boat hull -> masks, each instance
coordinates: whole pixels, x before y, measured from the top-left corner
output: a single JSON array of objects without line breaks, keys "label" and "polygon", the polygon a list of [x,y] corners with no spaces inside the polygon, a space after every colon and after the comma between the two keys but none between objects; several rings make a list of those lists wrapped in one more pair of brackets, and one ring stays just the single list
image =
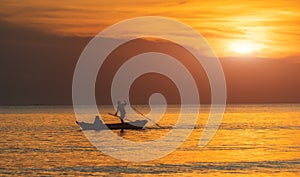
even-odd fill
[{"label": "boat hull", "polygon": [[96,124],[81,122],[77,122],[76,120],[76,123],[80,126],[82,130],[97,130],[97,131],[109,129],[111,130],[126,129],[132,129],[134,130],[143,129],[147,122],[147,120],[138,120],[133,122],[127,123],[121,124],[123,123],[109,124]]}]

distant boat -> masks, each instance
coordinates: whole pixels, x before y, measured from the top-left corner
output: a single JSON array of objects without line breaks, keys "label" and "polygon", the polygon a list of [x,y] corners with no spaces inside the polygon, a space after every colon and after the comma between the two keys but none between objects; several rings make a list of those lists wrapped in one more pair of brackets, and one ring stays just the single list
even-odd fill
[{"label": "distant boat", "polygon": [[129,122],[122,124],[123,123],[107,124],[98,124],[90,123],[80,122],[76,121],[76,123],[80,126],[82,130],[98,130],[96,131],[104,130],[105,128],[104,126],[106,125],[108,129],[114,130],[121,129],[135,129],[133,130],[143,129],[146,124],[149,121],[145,120],[136,120],[138,121]]}]

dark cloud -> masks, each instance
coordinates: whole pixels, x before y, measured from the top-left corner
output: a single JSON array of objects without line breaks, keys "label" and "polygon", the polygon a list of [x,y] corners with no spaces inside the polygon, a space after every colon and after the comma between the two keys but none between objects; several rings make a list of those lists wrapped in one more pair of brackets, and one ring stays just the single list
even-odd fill
[{"label": "dark cloud", "polygon": [[300,82],[299,78],[300,72],[300,63],[295,63],[294,58],[278,59],[255,58],[251,58],[225,58],[221,60],[224,71],[226,78],[228,93],[228,102],[235,103],[300,103]]},{"label": "dark cloud", "polygon": [[71,92],[71,86],[73,71],[79,56],[84,47],[91,38],[67,37],[44,33],[41,31],[8,23],[2,21],[0,24],[0,38],[2,39],[0,42],[0,64],[1,68],[0,73],[1,80],[0,89],[0,104],[70,104]]},{"label": "dark cloud", "polygon": [[[35,29],[17,25],[0,20],[0,80],[0,105],[13,104],[71,104],[72,79],[75,66],[80,54],[91,38],[87,37],[65,36],[60,36],[43,32]],[[299,61],[297,56],[278,60],[256,58],[225,58],[221,59],[227,83],[228,93],[228,102],[233,103],[261,103],[300,102],[300,82],[298,77],[300,76],[300,64],[294,61]],[[138,90],[145,89],[135,84],[133,89]],[[168,89],[160,89],[164,92],[168,93]],[[104,104],[109,100],[102,100],[100,102]],[[173,85],[165,83],[166,87]],[[147,99],[141,98],[139,102]],[[143,83],[140,79],[137,83]],[[155,81],[151,81],[153,87]],[[176,88],[173,93],[177,94]],[[155,91],[155,87],[151,88]],[[153,43],[158,42],[154,40]],[[163,80],[163,78],[158,79]]]}]

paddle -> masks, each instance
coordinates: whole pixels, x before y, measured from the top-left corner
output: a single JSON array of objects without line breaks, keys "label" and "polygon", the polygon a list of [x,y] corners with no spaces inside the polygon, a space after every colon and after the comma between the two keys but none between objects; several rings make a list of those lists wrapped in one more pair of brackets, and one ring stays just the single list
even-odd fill
[{"label": "paddle", "polygon": [[[117,118],[121,119],[121,117],[117,115],[110,113],[107,114],[111,115],[115,117],[119,117]],[[123,118],[129,121],[133,122],[133,121],[127,118]]]},{"label": "paddle", "polygon": [[147,117],[142,113],[136,109],[136,108],[131,105],[131,106],[133,109],[135,111],[141,115],[145,118],[149,120],[155,124],[157,126],[163,129],[165,128],[161,126],[155,122],[151,119]]}]

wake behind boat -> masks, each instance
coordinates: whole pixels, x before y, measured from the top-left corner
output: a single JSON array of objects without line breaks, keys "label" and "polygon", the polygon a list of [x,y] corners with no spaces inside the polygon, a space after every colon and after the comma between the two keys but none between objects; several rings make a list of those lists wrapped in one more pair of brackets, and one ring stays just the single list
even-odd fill
[{"label": "wake behind boat", "polygon": [[101,130],[105,130],[106,128],[105,126],[107,126],[107,128],[113,130],[122,129],[132,129],[134,130],[143,129],[147,122],[147,120],[136,120],[138,121],[129,122],[122,124],[123,123],[108,124],[104,124],[101,122],[95,123],[90,123],[80,122],[76,121],[76,123],[80,126],[82,130],[95,130],[99,131]]}]

